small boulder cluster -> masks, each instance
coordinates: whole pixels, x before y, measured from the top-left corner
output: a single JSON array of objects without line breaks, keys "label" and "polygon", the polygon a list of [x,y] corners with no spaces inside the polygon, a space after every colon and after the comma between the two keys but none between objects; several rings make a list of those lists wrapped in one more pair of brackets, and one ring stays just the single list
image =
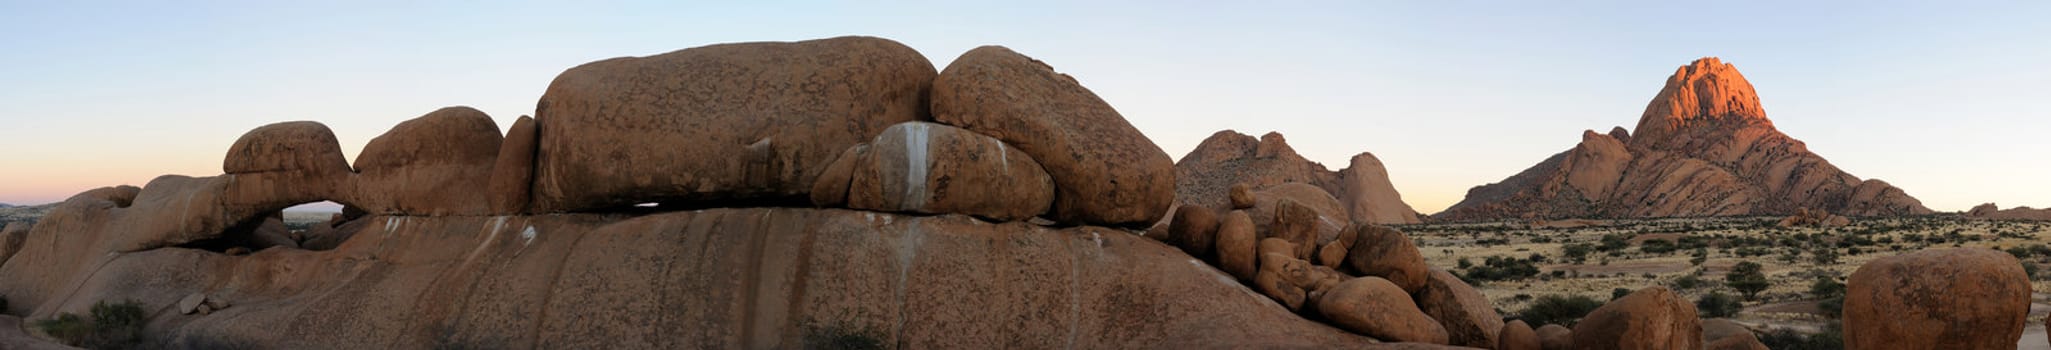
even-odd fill
[{"label": "small boulder cluster", "polygon": [[1450,273],[1430,268],[1408,236],[1392,228],[1366,223],[1353,223],[1339,201],[1318,187],[1297,183],[1286,183],[1256,190],[1243,183],[1231,186],[1228,209],[1189,204],[1178,206],[1166,235],[1156,237],[1208,262],[1288,309],[1356,333],[1388,341],[1446,344],[1488,348],[1495,348],[1504,323],[1485,296]]},{"label": "small boulder cluster", "polygon": [[1777,227],[1814,227],[1825,228],[1842,227],[1850,224],[1850,219],[1843,216],[1836,215],[1822,210],[1813,210],[1806,208],[1799,208],[1795,214],[1784,218],[1777,223]]}]

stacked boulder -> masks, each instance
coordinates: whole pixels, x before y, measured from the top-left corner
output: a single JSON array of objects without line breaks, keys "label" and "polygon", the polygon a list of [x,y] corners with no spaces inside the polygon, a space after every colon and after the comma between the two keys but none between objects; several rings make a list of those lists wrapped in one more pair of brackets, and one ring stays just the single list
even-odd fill
[{"label": "stacked boulder", "polygon": [[1194,204],[1179,206],[1163,240],[1211,263],[1233,277],[1290,310],[1327,321],[1339,328],[1387,341],[1431,343],[1487,348],[1497,347],[1505,323],[1482,293],[1447,272],[1431,270],[1411,240],[1398,230],[1369,223],[1353,223],[1335,198],[1318,187],[1302,184],[1285,184],[1256,191],[1246,184],[1234,184],[1229,191],[1227,209]]}]

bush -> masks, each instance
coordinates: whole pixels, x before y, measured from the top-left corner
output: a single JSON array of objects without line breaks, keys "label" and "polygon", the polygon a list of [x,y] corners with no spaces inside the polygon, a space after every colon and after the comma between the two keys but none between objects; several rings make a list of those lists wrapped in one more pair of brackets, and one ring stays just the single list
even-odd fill
[{"label": "bush", "polygon": [[1490,281],[1519,280],[1535,276],[1539,273],[1537,267],[1529,260],[1511,257],[1494,256],[1486,258],[1483,265],[1469,267],[1462,277],[1470,281]]},{"label": "bush", "polygon": [[1695,304],[1697,309],[1701,312],[1704,317],[1715,318],[1725,318],[1735,316],[1738,312],[1742,311],[1742,304],[1736,297],[1719,292],[1712,292],[1698,298]]},{"label": "bush", "polygon": [[1685,275],[1676,279],[1673,286],[1676,290],[1690,290],[1702,286],[1702,281],[1698,276],[1691,274],[1689,275]]},{"label": "bush", "polygon": [[1571,296],[1547,295],[1538,298],[1528,307],[1517,314],[1516,318],[1534,325],[1557,324],[1570,327],[1580,319],[1603,304],[1586,296]]},{"label": "bush", "polygon": [[1563,246],[1563,251],[1564,255],[1577,264],[1585,262],[1589,254],[1595,250],[1595,246],[1584,243],[1575,243],[1573,244],[1567,244]]},{"label": "bush", "polygon": [[1726,276],[1726,285],[1744,294],[1746,300],[1756,300],[1758,295],[1771,285],[1762,271],[1763,265],[1747,261],[1736,264]]},{"label": "bush", "polygon": [[1803,334],[1786,329],[1782,329],[1762,334],[1759,340],[1770,349],[1793,350],[1836,350],[1844,348],[1841,323],[1834,321],[1825,327],[1823,332],[1815,334]]},{"label": "bush", "polygon": [[68,345],[92,349],[125,348],[138,343],[141,339],[142,329],[148,315],[139,303],[133,301],[111,304],[102,301],[94,304],[89,311],[90,318],[64,312],[55,318],[37,321],[33,324],[45,333]]},{"label": "bush", "polygon": [[803,341],[805,349],[845,349],[849,350],[864,349],[882,349],[886,348],[880,332],[866,329],[857,329],[845,326],[822,327],[818,326],[807,326]]},{"label": "bush", "polygon": [[1624,288],[1614,288],[1610,300],[1613,301],[1619,299],[1628,295],[1634,291]]}]

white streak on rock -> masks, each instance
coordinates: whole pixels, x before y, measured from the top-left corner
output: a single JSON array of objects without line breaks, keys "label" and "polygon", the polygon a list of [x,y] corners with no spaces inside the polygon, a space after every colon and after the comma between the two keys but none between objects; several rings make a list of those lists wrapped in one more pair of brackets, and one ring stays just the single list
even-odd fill
[{"label": "white streak on rock", "polygon": [[927,191],[926,184],[928,169],[928,141],[930,137],[928,132],[929,126],[922,123],[908,123],[903,125],[904,129],[906,154],[906,184],[899,210],[911,210],[923,208]]},{"label": "white streak on rock", "polygon": [[524,240],[523,245],[531,244],[534,239],[538,236],[538,232],[533,226],[529,225],[521,232],[521,235]]}]

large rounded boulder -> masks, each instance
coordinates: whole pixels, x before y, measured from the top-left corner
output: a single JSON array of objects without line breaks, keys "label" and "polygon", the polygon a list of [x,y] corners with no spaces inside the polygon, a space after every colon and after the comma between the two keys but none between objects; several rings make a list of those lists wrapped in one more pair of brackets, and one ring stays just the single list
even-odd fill
[{"label": "large rounded boulder", "polygon": [[1499,333],[1498,343],[1492,348],[1498,350],[1543,350],[1542,344],[1538,335],[1528,324],[1521,320],[1514,320],[1504,324]]},{"label": "large rounded boulder", "polygon": [[429,215],[485,215],[491,213],[487,197],[492,169],[497,160],[502,138],[494,121],[486,114],[473,108],[460,106],[443,108],[401,123],[369,142],[357,158],[354,167],[357,172],[354,189],[340,194],[344,202],[375,214]]},{"label": "large rounded boulder", "polygon": [[296,121],[270,124],[248,131],[233,143],[223,161],[223,174],[239,176],[246,185],[266,194],[296,193],[294,200],[312,200],[335,196],[336,192],[345,188],[352,168],[344,157],[336,137],[329,127],[317,122]]},{"label": "large rounded boulder", "polygon": [[1448,339],[1446,331],[1439,323],[1418,309],[1407,292],[1385,279],[1377,277],[1360,277],[1341,282],[1327,290],[1315,303],[1318,313],[1340,328],[1388,341],[1446,344]]},{"label": "large rounded boulder", "polygon": [[596,210],[651,202],[782,201],[805,203],[821,169],[846,149],[897,123],[928,119],[926,98],[937,71],[920,53],[892,40],[869,37],[843,37],[795,42],[764,42],[710,45],[651,56],[608,59],[571,68],[556,77],[537,104],[536,117],[540,133],[533,183],[534,211],[544,213]]},{"label": "large rounded boulder", "polygon": [[1175,174],[1173,161],[1165,152],[1126,121],[1114,108],[1076,81],[1041,62],[1000,46],[985,46],[968,51],[947,66],[933,82],[931,109],[937,121],[995,137],[1018,147],[1043,165],[1056,183],[1057,193],[1049,218],[1063,223],[1137,227],[1152,224],[1162,217],[1174,201]]},{"label": "large rounded boulder", "polygon": [[1983,248],[1930,249],[1873,260],[1860,267],[1850,278],[1842,315],[1847,349],[2013,349],[2022,335],[2030,306],[2032,290],[2029,279],[2019,261],[2007,253]]},{"label": "large rounded boulder", "polygon": [[509,128],[501,143],[491,174],[488,197],[491,210],[494,214],[508,215],[525,213],[531,200],[531,186],[533,174],[533,165],[538,139],[538,134],[533,117],[521,116]]},{"label": "large rounded boulder", "polygon": [[1044,213],[1053,199],[1053,184],[1048,176],[1032,158],[996,139],[945,125],[923,122],[907,122],[887,128],[865,147],[856,150],[847,196],[848,207],[869,210],[934,214],[956,213],[1003,221],[1021,220]]},{"label": "large rounded boulder", "polygon": [[1503,321],[1485,295],[1445,270],[1432,269],[1425,288],[1417,294],[1418,305],[1426,314],[1439,321],[1447,331],[1451,345],[1487,348],[1498,343],[1499,332],[1503,329]]},{"label": "large rounded boulder", "polygon": [[1602,350],[1612,349],[1625,350],[1696,349],[1702,346],[1702,327],[1694,305],[1667,288],[1654,286],[1642,289],[1608,303],[1589,313],[1574,328],[1572,334],[1574,346],[1579,349]]},{"label": "large rounded boulder", "polygon": [[1381,277],[1401,287],[1406,291],[1414,294],[1423,289],[1428,278],[1429,267],[1411,239],[1398,230],[1384,226],[1369,224],[1363,224],[1352,227],[1356,236],[1352,247],[1347,250],[1346,266],[1354,271],[1365,275]]}]

